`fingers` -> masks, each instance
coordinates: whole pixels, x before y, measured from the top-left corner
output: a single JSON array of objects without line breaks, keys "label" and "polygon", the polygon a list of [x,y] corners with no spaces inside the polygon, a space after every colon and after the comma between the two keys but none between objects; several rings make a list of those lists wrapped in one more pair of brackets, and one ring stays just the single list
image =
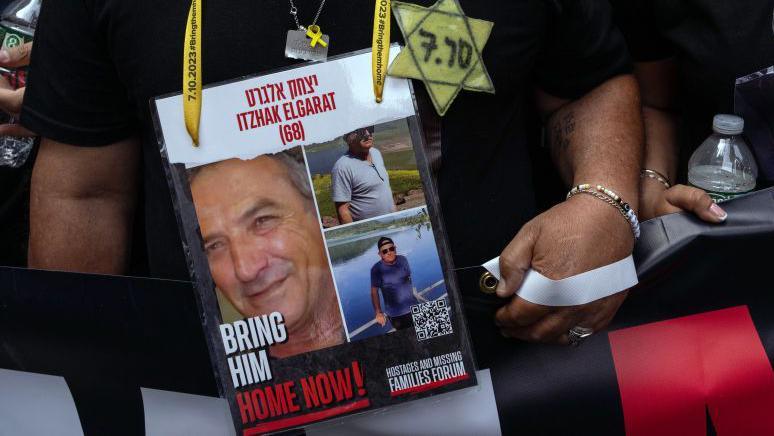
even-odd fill
[{"label": "fingers", "polygon": [[565,344],[569,344],[569,329],[576,326],[579,326],[592,329],[595,334],[602,332],[609,324],[628,295],[628,291],[623,291],[590,303],[578,309],[579,315],[575,323],[566,330],[557,340],[558,343]]},{"label": "fingers", "polygon": [[6,78],[5,76],[0,75],[0,89],[7,90],[12,90],[14,89],[10,84]]},{"label": "fingers", "polygon": [[713,223],[719,223],[725,221],[727,214],[721,207],[714,203],[707,193],[700,189],[684,185],[676,185],[665,191],[665,197],[668,203],[679,209],[692,212],[698,216],[702,220]]},{"label": "fingers", "polygon": [[569,332],[573,327],[580,326],[592,329],[596,333],[602,331],[611,321],[627,296],[628,292],[624,291],[581,306],[563,307],[554,307],[537,305],[517,297],[507,305],[498,310],[495,316],[495,323],[501,327],[501,334],[506,337],[532,342],[563,344],[569,344]]},{"label": "fingers", "polygon": [[18,124],[2,124],[0,127],[0,136],[30,137],[37,135],[35,133],[22,126]]},{"label": "fingers", "polygon": [[536,322],[526,327],[510,327],[504,328],[500,331],[504,336],[518,339],[530,342],[549,343],[567,343],[566,339],[568,331],[577,324],[577,312],[571,308],[563,308],[542,318]]},{"label": "fingers", "polygon": [[525,327],[531,325],[550,313],[556,308],[548,306],[537,305],[521,298],[517,296],[511,300],[508,304],[500,308],[495,315],[495,323],[504,329],[511,328]]},{"label": "fingers", "polygon": [[32,47],[32,41],[24,44],[13,47],[0,50],[0,66],[14,68],[29,65],[29,60]]},{"label": "fingers", "polygon": [[503,251],[500,256],[499,266],[500,265],[501,278],[496,289],[496,293],[499,297],[504,298],[510,296],[520,287],[525,275],[526,271],[530,268],[533,255],[533,251],[536,239],[536,226],[530,222],[523,226],[519,232]]},{"label": "fingers", "polygon": [[21,88],[14,90],[0,88],[0,110],[1,110],[16,117],[21,111],[25,89]]}]

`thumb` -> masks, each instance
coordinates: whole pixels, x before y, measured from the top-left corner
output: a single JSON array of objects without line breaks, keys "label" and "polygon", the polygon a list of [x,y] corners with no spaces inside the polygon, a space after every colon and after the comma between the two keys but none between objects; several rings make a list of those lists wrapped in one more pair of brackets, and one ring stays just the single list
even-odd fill
[{"label": "thumb", "polygon": [[0,136],[28,137],[36,136],[36,134],[19,124],[0,124]]},{"label": "thumb", "polygon": [[0,50],[0,65],[6,67],[14,68],[29,65],[29,60],[32,47],[32,41],[24,44],[8,48],[7,47]]},{"label": "thumb", "polygon": [[707,193],[700,189],[684,185],[676,185],[665,191],[665,199],[672,205],[683,210],[692,212],[703,220],[712,223],[719,223],[725,221],[727,214],[721,207],[714,203]]},{"label": "thumb", "polygon": [[520,288],[527,271],[531,266],[535,242],[537,238],[537,229],[533,222],[525,224],[500,255],[500,266],[501,278],[496,289],[496,294],[503,299],[514,294],[516,290]]},{"label": "thumb", "polygon": [[0,88],[0,110],[16,117],[21,111],[25,90],[23,87],[15,90]]}]

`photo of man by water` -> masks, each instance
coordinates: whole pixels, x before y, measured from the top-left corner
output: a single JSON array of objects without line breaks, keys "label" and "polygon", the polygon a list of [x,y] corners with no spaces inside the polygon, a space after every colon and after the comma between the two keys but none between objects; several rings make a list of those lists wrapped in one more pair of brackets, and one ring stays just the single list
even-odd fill
[{"label": "photo of man by water", "polygon": [[347,132],[342,132],[341,136],[325,143],[304,146],[323,227],[330,228],[420,206],[425,204],[424,193],[415,158],[412,138],[406,119],[400,119],[373,126],[367,126]]},{"label": "photo of man by water", "polygon": [[[385,237],[380,237],[377,243],[377,252],[381,259],[371,267],[371,298],[374,309],[376,321],[382,326],[389,322],[397,330],[402,330],[413,326],[411,306],[418,304],[411,278],[411,270],[406,256],[398,255],[396,246],[391,238]],[[380,305],[379,290],[385,303],[384,310]]]},{"label": "photo of man by water", "polygon": [[339,306],[307,174],[299,147],[291,151],[259,156],[250,160],[230,159],[189,170],[189,183],[213,280],[217,288],[244,318],[276,312],[282,313],[288,334],[288,342],[272,346],[271,353],[274,357],[284,357],[341,344],[345,338]]},{"label": "photo of man by water", "polygon": [[325,230],[324,235],[333,268],[333,274],[350,341],[357,341],[413,327],[411,306],[446,298],[447,290],[433,230],[427,208],[422,206],[336,228]]}]

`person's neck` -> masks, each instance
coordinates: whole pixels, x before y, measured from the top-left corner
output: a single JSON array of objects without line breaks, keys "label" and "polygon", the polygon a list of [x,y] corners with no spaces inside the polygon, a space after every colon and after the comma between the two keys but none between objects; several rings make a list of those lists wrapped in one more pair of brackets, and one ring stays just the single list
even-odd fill
[{"label": "person's neck", "polygon": [[361,160],[367,161],[371,162],[370,155],[370,149],[366,149],[368,150],[356,152],[351,150],[350,149],[350,154],[357,158]]},{"label": "person's neck", "polygon": [[394,258],[392,262],[389,262],[383,259],[382,261],[386,264],[389,265],[394,265],[396,263],[397,259],[397,254],[395,258]]},{"label": "person's neck", "polygon": [[316,316],[311,323],[303,323],[293,330],[288,329],[288,341],[271,347],[272,356],[282,358],[302,353],[329,347],[343,343],[345,339],[341,316],[334,290],[331,283],[330,289],[320,290],[326,295],[331,296],[322,303],[321,307],[314,307]]}]

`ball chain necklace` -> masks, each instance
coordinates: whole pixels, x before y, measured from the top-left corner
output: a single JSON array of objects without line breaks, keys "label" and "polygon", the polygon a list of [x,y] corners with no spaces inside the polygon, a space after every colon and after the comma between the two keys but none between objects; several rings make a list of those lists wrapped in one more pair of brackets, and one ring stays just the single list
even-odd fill
[{"label": "ball chain necklace", "polygon": [[297,30],[288,30],[285,52],[286,57],[290,58],[308,60],[319,61],[327,59],[328,45],[330,40],[328,35],[323,34],[317,22],[325,4],[326,0],[322,0],[312,22],[312,24],[306,27],[300,24],[298,17],[298,9],[295,5],[293,0],[289,0],[290,6],[289,12],[295,22]]}]

